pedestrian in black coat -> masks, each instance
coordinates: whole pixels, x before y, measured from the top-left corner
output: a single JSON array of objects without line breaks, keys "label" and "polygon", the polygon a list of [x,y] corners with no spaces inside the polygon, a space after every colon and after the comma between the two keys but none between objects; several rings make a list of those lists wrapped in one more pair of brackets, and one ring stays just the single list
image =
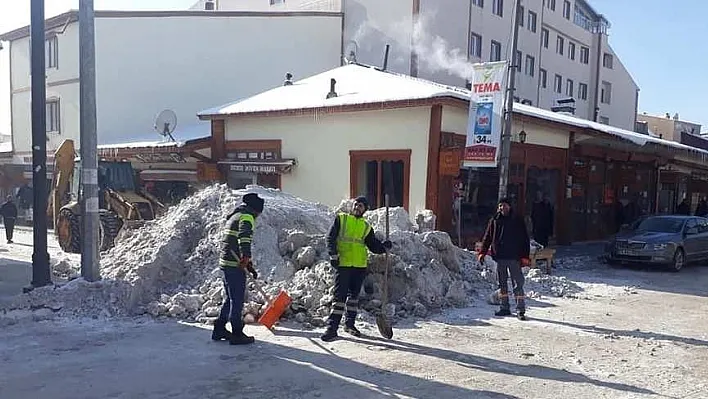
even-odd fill
[{"label": "pedestrian in black coat", "polygon": [[13,197],[11,195],[7,197],[7,201],[0,206],[0,215],[2,215],[6,233],[7,244],[13,244],[13,235],[15,223],[18,213],[18,209],[16,205],[13,201]]}]

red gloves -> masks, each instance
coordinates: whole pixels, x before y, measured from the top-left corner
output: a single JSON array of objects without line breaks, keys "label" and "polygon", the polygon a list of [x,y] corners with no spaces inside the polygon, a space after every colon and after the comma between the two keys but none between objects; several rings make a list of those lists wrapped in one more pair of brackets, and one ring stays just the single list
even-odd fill
[{"label": "red gloves", "polygon": [[525,267],[529,267],[531,263],[529,258],[522,258],[521,261],[522,266]]},{"label": "red gloves", "polygon": [[243,255],[240,259],[240,267],[244,269],[248,269],[248,267],[251,262],[251,261],[250,257],[244,256]]}]

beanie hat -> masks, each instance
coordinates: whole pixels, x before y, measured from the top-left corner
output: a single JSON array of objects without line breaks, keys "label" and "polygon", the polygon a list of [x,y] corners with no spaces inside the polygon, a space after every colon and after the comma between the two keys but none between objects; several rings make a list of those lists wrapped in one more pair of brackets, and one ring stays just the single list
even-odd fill
[{"label": "beanie hat", "polygon": [[356,198],[355,197],[354,203],[360,203],[364,205],[368,211],[369,205],[367,198],[364,196],[360,196]]},{"label": "beanie hat", "polygon": [[247,205],[253,210],[259,213],[262,213],[264,208],[264,200],[255,193],[249,193],[243,196],[243,202]]}]

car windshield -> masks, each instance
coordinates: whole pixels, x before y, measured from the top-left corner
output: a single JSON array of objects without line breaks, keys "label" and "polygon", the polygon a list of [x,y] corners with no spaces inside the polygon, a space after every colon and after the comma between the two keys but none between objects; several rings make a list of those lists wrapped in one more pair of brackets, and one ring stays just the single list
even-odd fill
[{"label": "car windshield", "polygon": [[644,231],[666,233],[677,233],[681,231],[684,223],[684,219],[661,217],[650,217],[642,220],[636,225],[635,230]]}]

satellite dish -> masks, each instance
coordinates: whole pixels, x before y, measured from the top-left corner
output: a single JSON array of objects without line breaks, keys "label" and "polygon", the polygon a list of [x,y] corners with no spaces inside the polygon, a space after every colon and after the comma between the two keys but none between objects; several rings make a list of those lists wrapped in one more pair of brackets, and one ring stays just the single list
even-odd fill
[{"label": "satellite dish", "polygon": [[170,141],[175,141],[175,140],[171,133],[175,130],[177,123],[177,117],[174,111],[167,109],[160,112],[157,116],[155,122],[154,128],[157,132],[159,134],[165,138],[169,138]]}]

